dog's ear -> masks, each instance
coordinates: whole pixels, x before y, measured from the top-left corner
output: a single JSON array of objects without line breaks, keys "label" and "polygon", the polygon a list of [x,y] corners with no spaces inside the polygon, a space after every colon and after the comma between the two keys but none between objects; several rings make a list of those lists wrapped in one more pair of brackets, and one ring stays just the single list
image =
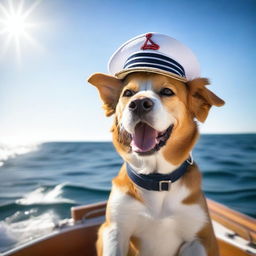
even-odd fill
[{"label": "dog's ear", "polygon": [[187,83],[189,91],[189,107],[192,112],[194,116],[198,121],[203,122],[205,121],[208,115],[208,113],[210,109],[213,105],[219,107],[225,104],[225,102],[205,87],[209,84],[209,80],[205,78],[198,78],[188,82]]},{"label": "dog's ear", "polygon": [[115,111],[116,106],[118,102],[119,97],[123,87],[123,84],[121,80],[116,78],[113,76],[103,74],[99,73],[95,73],[88,78],[88,82],[95,86],[98,90],[101,98],[104,103],[103,108],[105,111],[106,116],[111,116]]}]

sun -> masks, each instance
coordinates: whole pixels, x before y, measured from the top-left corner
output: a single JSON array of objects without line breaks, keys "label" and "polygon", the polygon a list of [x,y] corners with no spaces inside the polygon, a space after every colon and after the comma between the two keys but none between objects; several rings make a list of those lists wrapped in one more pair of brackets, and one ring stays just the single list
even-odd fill
[{"label": "sun", "polygon": [[11,0],[6,0],[5,5],[0,2],[0,36],[3,42],[2,47],[2,55],[9,49],[11,45],[14,45],[16,50],[16,55],[20,61],[21,49],[21,44],[27,42],[34,45],[38,45],[38,44],[31,34],[31,29],[35,28],[37,24],[31,21],[29,17],[33,11],[40,1],[35,0],[33,4],[25,9],[23,0],[19,0],[15,1]]},{"label": "sun", "polygon": [[16,14],[9,16],[6,20],[6,32],[10,34],[11,36],[15,37],[19,37],[23,35],[26,31],[26,26],[27,26],[25,18],[21,15],[17,14]]}]

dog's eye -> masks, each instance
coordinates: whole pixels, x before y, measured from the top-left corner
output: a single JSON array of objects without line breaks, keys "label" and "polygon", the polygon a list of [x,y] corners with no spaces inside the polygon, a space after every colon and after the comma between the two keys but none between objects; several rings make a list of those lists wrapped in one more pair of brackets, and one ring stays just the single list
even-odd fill
[{"label": "dog's eye", "polygon": [[136,93],[133,91],[128,89],[124,91],[123,96],[124,97],[130,97],[134,95]]},{"label": "dog's eye", "polygon": [[167,88],[163,88],[160,92],[160,95],[163,96],[173,96],[174,94],[174,93],[171,89]]}]

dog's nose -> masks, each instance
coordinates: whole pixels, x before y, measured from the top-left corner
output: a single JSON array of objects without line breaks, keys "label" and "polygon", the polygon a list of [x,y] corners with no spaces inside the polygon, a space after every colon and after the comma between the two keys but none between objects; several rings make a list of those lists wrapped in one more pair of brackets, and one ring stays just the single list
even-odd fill
[{"label": "dog's nose", "polygon": [[151,111],[154,105],[154,102],[149,98],[143,98],[141,99],[137,99],[133,101],[129,104],[129,110],[136,114],[140,115],[148,112]]}]

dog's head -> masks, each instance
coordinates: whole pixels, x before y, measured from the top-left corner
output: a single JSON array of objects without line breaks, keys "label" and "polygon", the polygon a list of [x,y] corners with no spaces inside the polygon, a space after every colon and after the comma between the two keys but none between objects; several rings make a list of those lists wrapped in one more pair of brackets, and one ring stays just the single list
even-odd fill
[{"label": "dog's head", "polygon": [[186,83],[177,80],[167,76],[151,73],[141,72],[128,75],[123,81],[111,76],[97,73],[91,76],[87,81],[98,88],[100,96],[104,103],[103,107],[107,116],[115,114],[113,128],[112,127],[114,145],[123,158],[128,162],[131,155],[135,154],[139,157],[143,157],[160,152],[173,164],[178,164],[186,159],[189,153],[192,149],[198,136],[198,132],[195,119],[203,123],[206,119],[211,106],[222,106],[225,102],[205,87],[210,83],[204,78],[199,78]]}]

